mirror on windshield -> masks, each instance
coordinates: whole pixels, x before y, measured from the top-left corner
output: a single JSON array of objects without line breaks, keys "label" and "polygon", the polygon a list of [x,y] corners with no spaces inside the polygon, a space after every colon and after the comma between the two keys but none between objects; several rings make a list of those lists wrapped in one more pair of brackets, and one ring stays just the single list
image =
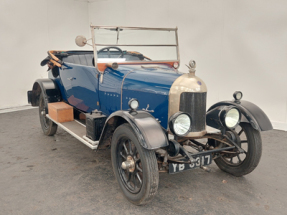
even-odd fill
[{"label": "mirror on windshield", "polygon": [[75,42],[79,47],[82,47],[86,45],[87,43],[87,39],[83,36],[80,35],[76,37]]}]

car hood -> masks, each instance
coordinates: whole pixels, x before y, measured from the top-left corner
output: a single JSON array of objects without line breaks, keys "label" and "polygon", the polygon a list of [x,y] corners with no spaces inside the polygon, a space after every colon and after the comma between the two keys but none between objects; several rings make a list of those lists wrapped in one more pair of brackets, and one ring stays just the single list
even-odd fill
[{"label": "car hood", "polygon": [[124,77],[122,89],[128,90],[132,90],[151,93],[159,94],[164,95],[168,95],[170,88],[173,83],[178,77],[182,75],[182,73],[180,73],[175,69],[167,65],[163,64],[151,64],[147,65],[135,65],[121,66],[121,68],[125,70],[129,70],[129,73]]},{"label": "car hood", "polygon": [[124,78],[123,78],[121,91],[122,97],[122,110],[129,109],[128,103],[130,99],[135,98],[139,101],[139,109],[146,109],[151,110],[151,114],[157,119],[159,120],[162,127],[167,128],[168,116],[168,110],[169,92],[172,85],[177,78],[183,74],[165,64],[153,64],[152,67],[147,67],[138,65],[136,66],[131,66],[128,68],[123,68],[121,65],[119,68],[129,72],[125,74]]}]

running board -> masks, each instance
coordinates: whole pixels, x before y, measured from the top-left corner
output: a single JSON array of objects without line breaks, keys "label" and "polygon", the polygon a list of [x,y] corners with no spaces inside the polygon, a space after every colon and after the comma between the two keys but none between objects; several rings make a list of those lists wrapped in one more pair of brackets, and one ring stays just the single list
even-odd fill
[{"label": "running board", "polygon": [[86,137],[86,126],[80,123],[75,120],[67,122],[60,123],[54,120],[47,114],[46,117],[53,121],[56,124],[77,139],[83,143],[90,148],[94,150],[98,149],[99,141],[94,141]]}]

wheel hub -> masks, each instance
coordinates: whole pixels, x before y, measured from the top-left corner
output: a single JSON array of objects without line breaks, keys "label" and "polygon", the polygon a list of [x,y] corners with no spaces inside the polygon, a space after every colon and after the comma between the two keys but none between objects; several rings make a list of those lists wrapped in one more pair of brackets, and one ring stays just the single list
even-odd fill
[{"label": "wheel hub", "polygon": [[[227,131],[226,133],[229,138],[233,141],[240,147],[241,147],[241,145],[240,138],[236,132],[232,130],[233,131]],[[235,157],[239,154],[237,153],[238,154],[234,153],[236,154],[226,154],[225,156],[229,158]],[[235,152],[238,152],[236,148],[235,148],[231,151]]]},{"label": "wheel hub", "polygon": [[122,166],[121,164],[122,169],[127,170],[130,172],[133,172],[135,169],[135,162],[133,158],[131,157],[133,156],[127,156],[127,157],[126,161],[122,162]]},{"label": "wheel hub", "polygon": [[229,131],[226,133],[229,138],[233,141],[240,147],[241,147],[240,137],[238,135],[235,131]]}]

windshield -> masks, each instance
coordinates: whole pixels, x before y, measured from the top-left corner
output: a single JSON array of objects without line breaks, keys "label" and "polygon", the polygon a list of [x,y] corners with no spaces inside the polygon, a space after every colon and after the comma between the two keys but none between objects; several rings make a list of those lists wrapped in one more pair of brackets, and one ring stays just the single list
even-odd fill
[{"label": "windshield", "polygon": [[119,27],[105,27],[93,26],[93,29],[95,49],[97,50],[97,63],[112,62],[140,62],[144,61],[157,62],[157,61],[164,62],[171,62],[178,61],[177,29],[162,29]]}]

